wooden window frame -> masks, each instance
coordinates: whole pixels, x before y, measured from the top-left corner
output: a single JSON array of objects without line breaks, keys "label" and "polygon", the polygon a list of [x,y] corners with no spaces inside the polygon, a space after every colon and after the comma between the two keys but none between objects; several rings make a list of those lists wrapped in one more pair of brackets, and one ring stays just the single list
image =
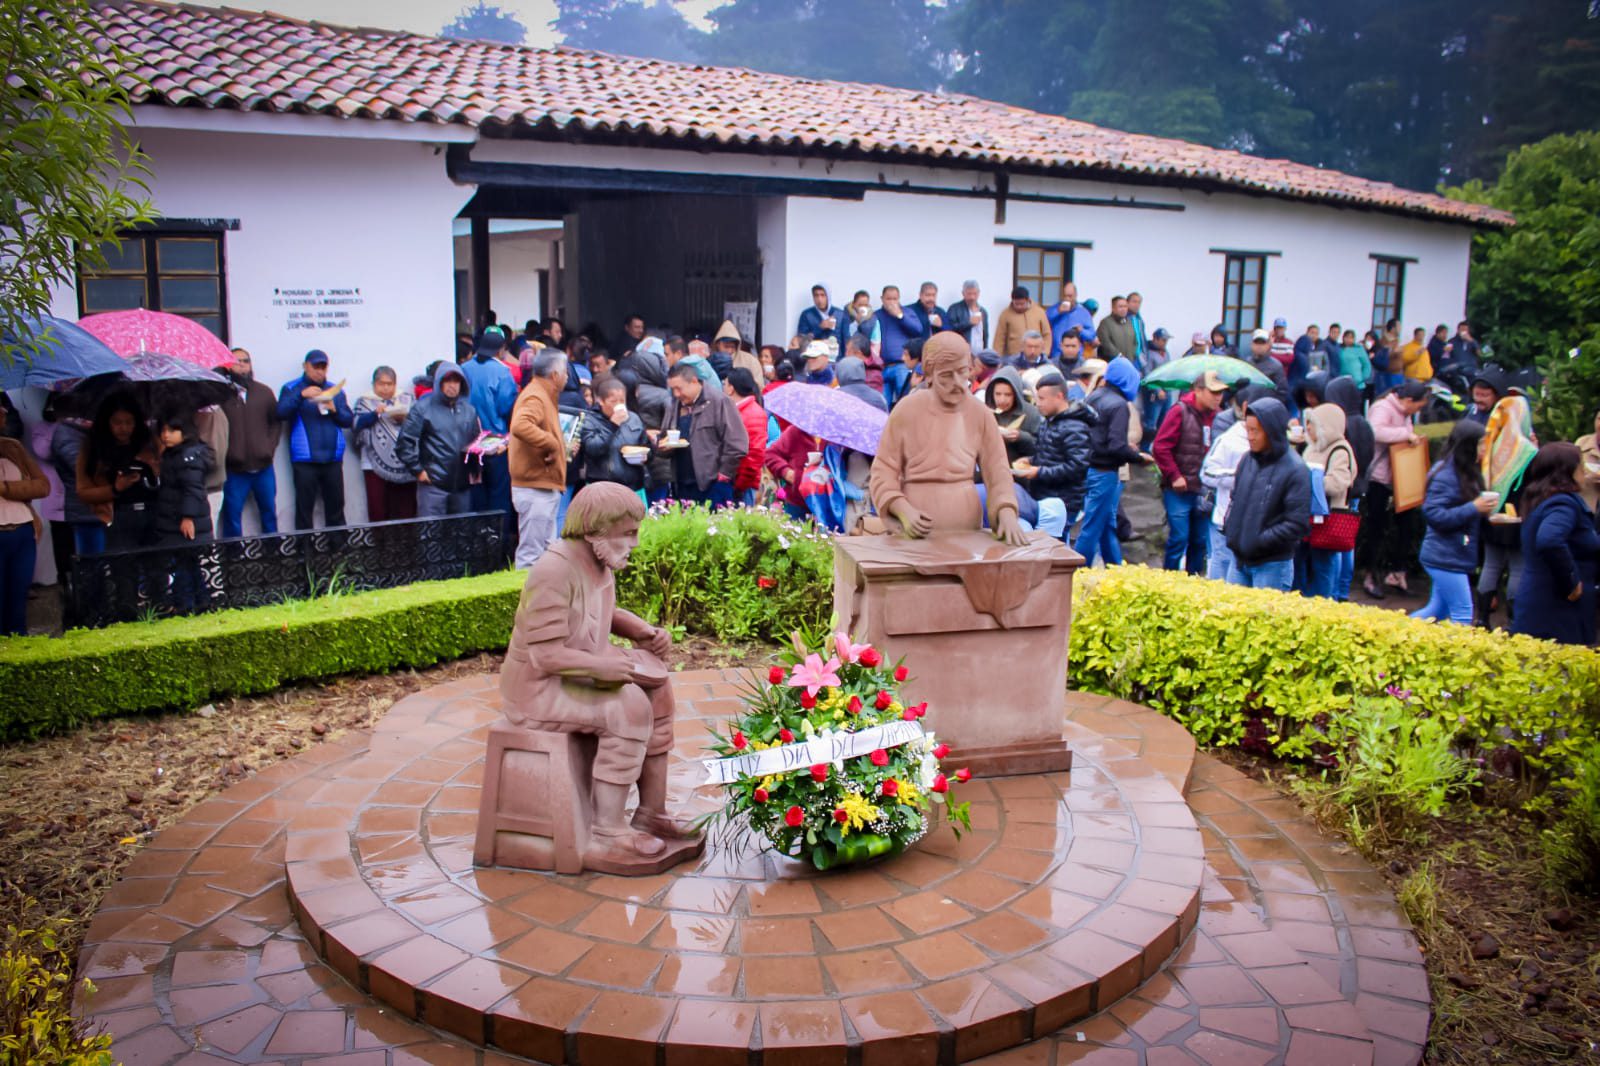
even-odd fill
[{"label": "wooden window frame", "polygon": [[[1059,301],[1060,288],[1073,280],[1075,263],[1075,251],[1085,245],[1056,242],[1016,243],[1012,245],[1013,257],[1013,289],[1020,285],[1026,285],[1029,289],[1031,299],[1040,306],[1050,306]],[[1025,275],[1020,273],[1020,258],[1023,253],[1032,251],[1040,255],[1041,273]],[[1058,279],[1042,273],[1044,258],[1048,254],[1061,254],[1063,275]],[[1057,287],[1057,301],[1047,302],[1042,298],[1043,282],[1056,279]]]},{"label": "wooden window frame", "polygon": [[[225,231],[236,226],[214,225],[173,224],[138,228],[119,235],[124,244],[133,241],[141,242],[144,253],[143,277],[145,293],[142,306],[153,311],[163,311],[160,285],[161,279],[208,278],[214,275],[208,272],[162,271],[159,260],[159,244],[162,239],[211,240],[216,248],[218,295],[218,318],[221,329],[220,340],[225,344],[231,343],[231,328],[229,312]],[[106,277],[136,277],[140,275],[129,272],[86,272],[80,264],[76,272],[76,290],[79,318],[89,314],[86,305],[85,280]],[[184,317],[194,317],[190,312],[171,312]]]},{"label": "wooden window frame", "polygon": [[[1224,256],[1222,307],[1221,321],[1226,332],[1230,308],[1238,311],[1235,327],[1230,336],[1236,351],[1243,352],[1247,349],[1246,338],[1264,323],[1265,296],[1268,259],[1277,253],[1213,249]],[[1246,263],[1252,259],[1260,264],[1257,283],[1257,302],[1252,305],[1243,303],[1243,292]],[[1236,261],[1239,265],[1238,303],[1230,303],[1231,267]],[[1246,311],[1253,312],[1254,324],[1246,324]]]},{"label": "wooden window frame", "polygon": [[[1381,330],[1390,319],[1400,319],[1402,315],[1407,259],[1396,257],[1374,255],[1375,270],[1372,309],[1372,329]],[[1384,302],[1383,292],[1392,288],[1393,296],[1392,302]],[[1392,268],[1394,275],[1392,282],[1384,279],[1385,268]]]}]

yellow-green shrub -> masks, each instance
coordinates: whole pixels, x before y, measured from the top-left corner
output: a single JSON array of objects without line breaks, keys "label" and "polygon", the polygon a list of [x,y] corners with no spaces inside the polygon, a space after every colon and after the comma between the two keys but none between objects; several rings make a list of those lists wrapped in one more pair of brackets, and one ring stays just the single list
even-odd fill
[{"label": "yellow-green shrub", "polygon": [[[111,1035],[89,1035],[71,1012],[72,959],[65,949],[62,918],[43,919],[37,928],[8,927],[0,944],[0,1066],[112,1066]],[[84,980],[85,991],[92,991],[93,985]]]},{"label": "yellow-green shrub", "polygon": [[1412,691],[1412,704],[1453,724],[1459,741],[1518,748],[1534,762],[1563,763],[1600,733],[1600,655],[1593,650],[1481,630],[1411,620],[1401,613],[1247,588],[1133,566],[1080,575],[1071,638],[1071,681],[1075,687],[1106,692],[1147,704],[1183,722],[1202,744],[1238,745],[1252,716],[1265,716],[1271,747],[1281,755],[1306,758],[1321,741],[1328,716],[1352,708],[1356,697],[1381,693],[1389,686]]}]

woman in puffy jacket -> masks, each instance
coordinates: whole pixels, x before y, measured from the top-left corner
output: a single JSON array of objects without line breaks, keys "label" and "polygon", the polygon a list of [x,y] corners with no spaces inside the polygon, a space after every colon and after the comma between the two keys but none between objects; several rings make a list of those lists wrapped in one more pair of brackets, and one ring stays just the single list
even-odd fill
[{"label": "woman in puffy jacket", "polygon": [[1524,566],[1515,601],[1511,631],[1570,644],[1592,645],[1596,634],[1596,572],[1600,554],[1600,533],[1596,529],[1594,517],[1583,503],[1577,478],[1583,457],[1577,446],[1563,441],[1543,445],[1524,474],[1522,545]]},{"label": "woman in puffy jacket", "polygon": [[1419,558],[1432,584],[1429,601],[1410,617],[1445,621],[1469,627],[1474,619],[1471,575],[1478,562],[1478,543],[1482,520],[1494,510],[1499,500],[1491,494],[1485,494],[1481,470],[1485,429],[1472,421],[1461,420],[1452,431],[1442,458],[1430,469],[1422,511],[1427,526]]},{"label": "woman in puffy jacket", "polygon": [[187,613],[205,605],[208,598],[203,580],[199,553],[187,549],[188,545],[211,540],[213,527],[205,481],[217,461],[212,449],[200,439],[191,415],[183,413],[166,416],[158,426],[160,478],[156,491],[154,526],[159,545],[175,548],[168,564],[172,575],[172,604],[179,613]]}]

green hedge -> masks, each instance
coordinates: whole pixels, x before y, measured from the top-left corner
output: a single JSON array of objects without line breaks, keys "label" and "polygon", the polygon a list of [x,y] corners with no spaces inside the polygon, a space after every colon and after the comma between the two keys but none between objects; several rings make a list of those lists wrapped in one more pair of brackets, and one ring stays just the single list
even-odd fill
[{"label": "green hedge", "polygon": [[1405,692],[1414,708],[1453,720],[1459,740],[1485,747],[1513,746],[1536,763],[1564,764],[1600,734],[1600,652],[1517,636],[1413,620],[1398,612],[1229,586],[1180,574],[1135,567],[1123,567],[1080,576],[1071,637],[1071,684],[1145,703],[1184,723],[1202,744],[1237,745],[1248,740],[1291,758],[1315,755],[1329,714],[1349,709],[1357,696],[1382,695],[1389,687]]},{"label": "green hedge", "polygon": [[123,623],[97,630],[73,630],[61,638],[31,637],[0,640],[0,739],[30,737],[69,728],[89,719],[113,714],[191,707],[217,697],[265,692],[290,682],[357,672],[375,672],[422,666],[506,645],[524,575],[506,571],[470,578],[150,622]]}]

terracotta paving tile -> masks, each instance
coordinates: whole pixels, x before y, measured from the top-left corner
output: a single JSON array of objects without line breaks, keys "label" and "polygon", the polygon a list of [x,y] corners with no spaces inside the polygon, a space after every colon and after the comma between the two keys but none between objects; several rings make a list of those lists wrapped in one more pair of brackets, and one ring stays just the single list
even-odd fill
[{"label": "terracotta paving tile", "polygon": [[914,934],[925,934],[969,921],[973,914],[958,902],[937,891],[931,891],[905,896],[883,907],[884,911]]},{"label": "terracotta paving tile", "polygon": [[1283,1031],[1282,1012],[1271,1006],[1254,1007],[1202,1007],[1199,1012],[1199,1022],[1204,1029],[1242,1038],[1259,1044],[1276,1045],[1280,1042]]},{"label": "terracotta paving tile", "polygon": [[496,1045],[516,1054],[544,1062],[559,1063],[565,1060],[564,1042],[566,1029],[584,1014],[598,996],[598,991],[544,978],[536,978],[519,988],[492,1010],[491,1023]]},{"label": "terracotta paving tile", "polygon": [[188,1050],[188,1046],[178,1034],[167,1026],[157,1026],[145,1030],[118,1043],[115,1053],[117,1059],[128,1066],[137,1066],[144,1063],[161,1063],[172,1062]]},{"label": "terracotta paving tile", "polygon": [[1263,1002],[1262,992],[1246,975],[1244,970],[1236,966],[1224,964],[1209,966],[1181,966],[1173,968],[1172,975],[1199,1006],[1240,1005],[1253,1005]]},{"label": "terracotta paving tile", "polygon": [[1139,1066],[1142,1057],[1136,1051],[1092,1045],[1085,1043],[1067,1043],[1059,1046],[1056,1062],[1059,1066]]},{"label": "terracotta paving tile", "polygon": [[1326,1002],[1338,999],[1339,993],[1306,964],[1252,970],[1251,975],[1274,1000],[1285,1007],[1306,1004]]},{"label": "terracotta paving tile", "polygon": [[573,890],[541,876],[531,881],[524,877],[516,877],[514,881],[529,888],[527,892],[510,901],[505,905],[508,910],[551,926],[562,926],[597,905],[597,899],[589,894]]},{"label": "terracotta paving tile", "polygon": [[915,986],[920,982],[899,956],[887,948],[875,948],[867,950],[822,954],[821,962],[834,988],[842,995],[856,995],[888,989]]},{"label": "terracotta paving tile", "polygon": [[416,1013],[416,988],[465,961],[467,954],[434,938],[425,936],[406,941],[397,947],[379,954],[368,963],[368,986],[373,995],[411,1015]]},{"label": "terracotta paving tile", "polygon": [[1414,934],[1408,930],[1355,927],[1349,931],[1357,954],[1361,956],[1398,962],[1419,963],[1422,957],[1418,942]]},{"label": "terracotta paving tile", "polygon": [[847,950],[874,945],[898,942],[903,938],[898,928],[878,910],[867,907],[834,913],[820,915],[813,921],[836,950]]},{"label": "terracotta paving tile", "polygon": [[1291,1037],[1287,1057],[1283,1060],[1286,1066],[1369,1066],[1373,1062],[1371,1042],[1346,1039],[1307,1031],[1296,1031]]},{"label": "terracotta paving tile", "polygon": [[930,980],[938,980],[981,967],[988,961],[988,957],[968,940],[954,932],[947,931],[921,937],[898,945],[896,951],[914,970]]},{"label": "terracotta paving tile", "polygon": [[513,993],[530,979],[524,972],[487,959],[473,958],[435,979],[420,990],[421,1016],[424,1021],[478,1043],[483,1041],[485,1014],[492,1006]]},{"label": "terracotta paving tile", "polygon": [[763,1049],[762,1063],[777,1066],[841,1066],[846,1062],[846,1050],[843,1044],[845,1030],[840,1005],[833,1003],[816,1001],[762,1004],[758,1009],[760,1032]]},{"label": "terracotta paving tile", "polygon": [[265,1048],[267,1055],[328,1054],[340,1051],[345,1047],[346,1015],[341,1011],[294,1011],[284,1014]]},{"label": "terracotta paving tile", "polygon": [[747,955],[784,954],[810,954],[816,950],[811,919],[804,918],[775,918],[771,919],[747,919],[739,922],[739,942],[742,952]]},{"label": "terracotta paving tile", "polygon": [[1274,934],[1299,951],[1331,955],[1339,951],[1337,934],[1331,925],[1313,922],[1275,921],[1270,926]]},{"label": "terracotta paving tile", "polygon": [[1009,912],[997,912],[967,925],[961,929],[961,933],[997,957],[1011,956],[1034,948],[1054,935],[1039,925]]},{"label": "terracotta paving tile", "polygon": [[1273,932],[1258,932],[1241,934],[1217,935],[1216,943],[1240,964],[1248,968],[1289,965],[1304,961],[1298,952]]},{"label": "terracotta paving tile", "polygon": [[687,910],[719,915],[732,914],[735,901],[745,886],[740,882],[701,877],[676,879],[668,888],[659,902],[659,906],[678,911]]},{"label": "terracotta paving tile", "polygon": [[[650,902],[667,887],[680,879],[667,874],[644,877],[598,876],[588,882],[584,889],[590,893],[621,901],[641,904]],[[476,810],[476,802],[471,809]]]},{"label": "terracotta paving tile", "polygon": [[655,975],[667,957],[664,952],[612,943],[595,943],[569,971],[568,976],[574,980],[626,990],[643,990],[649,987]]},{"label": "terracotta paving tile", "polygon": [[673,1066],[746,1066],[750,1058],[751,1039],[758,1011],[754,1005],[686,1000],[680,1003],[667,1032],[666,1064]]},{"label": "terracotta paving tile", "polygon": [[920,993],[922,1000],[936,1011],[947,1023],[956,1028],[956,1058],[962,1061],[1005,1048],[1022,1041],[1027,1021],[1024,1005],[982,976],[968,975],[924,987]]},{"label": "terracotta paving tile", "polygon": [[199,1026],[196,1032],[203,1045],[218,1049],[231,1055],[236,1055],[253,1043],[263,1034],[276,1027],[282,1015],[280,1011],[264,1005],[256,1005]]},{"label": "terracotta paving tile", "polygon": [[843,1009],[862,1041],[861,1054],[862,1066],[934,1066],[939,1060],[939,1032],[937,1024],[920,1001],[909,992],[889,992],[844,1000]]},{"label": "terracotta paving tile", "polygon": [[1092,977],[1040,953],[1029,953],[989,970],[987,975],[1021,1001],[1033,1007],[1032,1034],[1038,1038],[1087,1015],[1092,1009],[1095,986]]},{"label": "terracotta paving tile", "polygon": [[824,992],[821,967],[815,958],[773,956],[748,958],[744,962],[744,992],[746,997],[756,1000],[783,1000],[821,996]]},{"label": "terracotta paving tile", "polygon": [[431,931],[443,941],[470,953],[479,953],[524,935],[534,927],[534,923],[525,917],[496,908],[485,908],[466,912]]},{"label": "terracotta paving tile", "polygon": [[741,968],[740,959],[716,955],[702,955],[683,953],[669,953],[652,986],[658,994],[706,996],[725,998],[734,994]]},{"label": "terracotta paving tile", "polygon": [[953,899],[977,911],[989,911],[998,908],[1021,894],[1023,887],[1013,880],[994,876],[982,870],[972,869],[964,872],[940,884],[939,889],[943,897]]},{"label": "terracotta paving tile", "polygon": [[1430,1011],[1426,1003],[1394,1000],[1362,992],[1356,999],[1356,1008],[1369,1030],[1419,1045],[1426,1041],[1429,1027]]},{"label": "terracotta paving tile", "polygon": [[677,1003],[673,1000],[620,992],[603,992],[597,998],[577,1029],[578,1060],[614,1063],[623,1066],[654,1066],[657,1042],[661,1037]]},{"label": "terracotta paving tile", "polygon": [[174,989],[168,1000],[174,1020],[181,1026],[189,1026],[228,1014],[253,1003],[262,998],[257,989],[247,983],[230,983],[205,987]]},{"label": "terracotta paving tile", "polygon": [[657,909],[608,900],[597,905],[575,926],[574,932],[585,936],[629,944],[638,944],[646,938],[662,920],[663,913]]},{"label": "terracotta paving tile", "polygon": [[1200,1032],[1188,1037],[1182,1045],[1194,1054],[1198,1060],[1210,1066],[1265,1066],[1278,1060],[1278,1049],[1258,1047],[1219,1033],[1209,1032]]},{"label": "terracotta paving tile", "polygon": [[1152,1005],[1129,996],[1110,1007],[1111,1013],[1132,1033],[1147,1044],[1156,1044],[1191,1021],[1191,1016],[1188,1012]]}]

